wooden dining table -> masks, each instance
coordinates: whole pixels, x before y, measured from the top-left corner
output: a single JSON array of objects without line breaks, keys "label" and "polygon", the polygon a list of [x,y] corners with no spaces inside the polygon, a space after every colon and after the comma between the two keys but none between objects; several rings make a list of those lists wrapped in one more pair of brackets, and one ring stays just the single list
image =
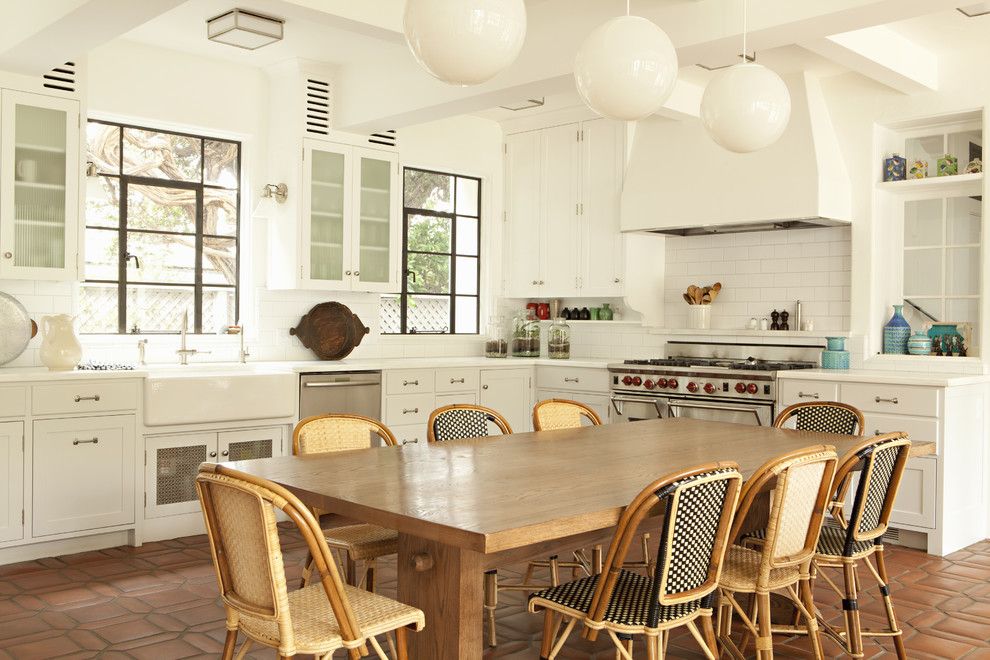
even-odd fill
[{"label": "wooden dining table", "polygon": [[[305,504],[352,519],[398,530],[398,600],[424,610],[427,628],[410,636],[410,658],[425,660],[469,660],[482,658],[483,574],[485,570],[608,539],[623,509],[646,485],[660,476],[712,461],[735,461],[746,478],[773,457],[798,448],[820,444],[833,445],[840,456],[863,439],[829,434],[676,418],[463,440],[292,457],[282,457],[231,463],[236,469],[277,482],[294,492]],[[934,443],[915,442],[911,455],[933,454]]]}]

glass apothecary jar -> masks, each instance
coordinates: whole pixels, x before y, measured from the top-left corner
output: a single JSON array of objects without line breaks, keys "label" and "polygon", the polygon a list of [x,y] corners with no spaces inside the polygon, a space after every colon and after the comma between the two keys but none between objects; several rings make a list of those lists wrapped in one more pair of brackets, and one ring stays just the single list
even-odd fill
[{"label": "glass apothecary jar", "polygon": [[494,316],[489,319],[488,332],[485,348],[485,356],[489,358],[506,358],[508,355],[508,343],[506,336],[505,318],[501,316]]},{"label": "glass apothecary jar", "polygon": [[569,359],[571,341],[570,337],[571,333],[570,327],[563,318],[554,318],[548,334],[548,357],[551,359]]},{"label": "glass apothecary jar", "polygon": [[514,316],[511,341],[511,352],[513,357],[540,357],[540,328],[538,320],[533,309],[522,309]]}]

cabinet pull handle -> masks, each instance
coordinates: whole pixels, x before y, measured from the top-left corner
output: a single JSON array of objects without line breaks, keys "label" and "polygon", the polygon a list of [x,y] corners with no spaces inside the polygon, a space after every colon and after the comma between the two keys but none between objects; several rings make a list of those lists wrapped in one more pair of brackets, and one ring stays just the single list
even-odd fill
[{"label": "cabinet pull handle", "polygon": [[99,439],[96,437],[84,440],[77,439],[79,438],[73,440],[73,446],[77,446],[81,444],[98,444]]},{"label": "cabinet pull handle", "polygon": [[565,384],[567,382],[579,383],[580,382],[580,378],[576,377],[572,378],[565,377],[564,380]]},{"label": "cabinet pull handle", "polygon": [[418,407],[415,408],[411,409],[403,409],[402,414],[412,414],[420,412]]},{"label": "cabinet pull handle", "polygon": [[415,444],[419,442],[418,437],[417,439],[409,440],[404,440],[400,443],[403,445],[411,444]]},{"label": "cabinet pull handle", "polygon": [[418,386],[419,384],[418,378],[417,380],[404,380],[403,382],[403,386],[407,386],[412,385]]},{"label": "cabinet pull handle", "polygon": [[817,392],[807,393],[799,390],[798,397],[801,398],[808,398],[819,399],[819,395]]},{"label": "cabinet pull handle", "polygon": [[227,456],[229,455],[229,451],[227,450],[223,450],[221,453],[222,456]]},{"label": "cabinet pull handle", "polygon": [[538,284],[537,280],[533,280],[532,283],[533,285],[537,285]]},{"label": "cabinet pull handle", "polygon": [[99,402],[101,399],[100,395],[96,395],[88,396],[75,395],[74,400],[77,403],[84,401],[90,401]]},{"label": "cabinet pull handle", "polygon": [[465,378],[461,377],[463,378],[454,379],[456,378],[451,378],[450,381],[451,384],[460,383],[462,384],[465,383]]},{"label": "cabinet pull handle", "polygon": [[212,459],[213,458],[217,456],[217,452],[213,451],[209,453],[209,455]]},{"label": "cabinet pull handle", "polygon": [[888,398],[882,398],[876,395],[875,400],[876,403],[886,402],[887,403],[898,404],[898,397]]}]

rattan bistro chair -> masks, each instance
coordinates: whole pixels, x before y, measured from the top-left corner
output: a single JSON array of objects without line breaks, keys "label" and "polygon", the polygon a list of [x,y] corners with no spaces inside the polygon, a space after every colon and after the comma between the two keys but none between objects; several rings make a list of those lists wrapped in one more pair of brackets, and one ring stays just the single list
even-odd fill
[{"label": "rattan bistro chair", "polygon": [[[632,660],[633,635],[645,635],[649,659],[664,658],[670,629],[686,625],[709,659],[714,660],[718,652],[712,624],[712,597],[716,589],[734,510],[741,488],[742,478],[734,463],[714,463],[668,475],[650,484],[624,509],[606,559],[605,572],[550,588],[530,595],[529,612],[544,611],[544,629],[540,658],[553,660],[579,620],[585,625],[584,635],[593,641],[601,630],[606,630],[617,650],[617,657]],[[622,569],[624,556],[637,535],[639,525],[660,505],[664,511],[658,560],[652,575],[646,576]],[[565,619],[567,623],[558,639],[557,631]],[[697,628],[699,618],[704,634]]]},{"label": "rattan bistro chair", "polygon": [[[299,455],[371,448],[371,436],[378,436],[386,446],[397,446],[396,438],[388,428],[375,420],[357,415],[337,414],[327,414],[305,418],[296,425],[293,435],[293,455]],[[374,525],[361,523],[324,530],[325,539],[329,547],[343,555],[347,583],[357,587],[363,584],[368,591],[374,591],[376,558],[397,553],[398,532]],[[302,586],[306,585],[311,575],[312,563],[308,557],[302,580]],[[364,562],[365,570],[360,582],[357,577],[357,564],[360,560]]]},{"label": "rattan bistro chair", "polygon": [[500,413],[484,406],[472,404],[452,404],[434,410],[429,417],[427,425],[427,442],[442,442],[450,440],[483,437],[490,436],[489,423],[493,423],[504,436],[513,432],[509,423]]},{"label": "rattan bistro chair", "polygon": [[576,401],[561,399],[548,399],[539,402],[535,405],[532,414],[534,431],[541,431],[576,428],[583,426],[583,420],[587,420],[592,426],[598,426],[602,424],[602,420],[596,412],[586,405]]},{"label": "rattan bistro chair", "polygon": [[[407,629],[421,630],[425,624],[423,611],[385,597],[343,584],[316,517],[287,489],[266,480],[215,464],[205,463],[200,466],[196,482],[225,611],[227,632],[222,658],[232,659],[239,632],[247,636],[239,658],[256,642],[276,649],[280,659],[306,653],[326,658],[337,649],[346,648],[352,660],[368,653],[368,644],[383,658],[387,657],[374,636],[396,632],[397,660],[406,660]],[[287,589],[275,509],[283,511],[297,526],[313,557],[320,577],[320,582],[291,592]]]},{"label": "rattan bistro chair", "polygon": [[[863,653],[863,637],[893,637],[897,658],[906,658],[901,631],[897,625],[885,562],[882,536],[887,530],[892,508],[910,451],[910,443],[905,433],[890,433],[869,438],[846,454],[837,472],[835,482],[838,486],[831,507],[835,524],[823,527],[814,563],[815,577],[822,577],[841,599],[845,622],[844,631],[823,623],[825,633],[834,638],[852,657],[861,657]],[[861,626],[857,600],[859,583],[857,568],[861,561],[879,584],[889,628],[882,630],[863,630]],[[843,505],[854,474],[860,475],[853,495],[851,512],[847,520],[843,510]],[[840,589],[821,568],[840,568],[843,574],[844,589]],[[871,555],[875,558],[876,568],[869,562]]]},{"label": "rattan bistro chair", "polygon": [[775,428],[794,428],[801,430],[859,436],[864,434],[865,422],[862,412],[853,406],[838,402],[816,402],[797,403],[789,406],[778,414],[773,424]]},{"label": "rattan bistro chair", "polygon": [[[793,634],[799,630],[798,626],[772,627],[770,591],[781,591],[794,603],[805,622],[803,629],[810,637],[815,658],[824,658],[811,590],[810,573],[829,497],[837,460],[832,446],[819,445],[791,452],[770,461],[757,470],[744,486],[731,537],[737,539],[754,503],[769,495],[768,523],[763,533],[764,538],[756,549],[734,543],[727,551],[719,586],[718,634],[723,647],[733,658],[743,658],[743,652],[730,637],[733,613],[737,614],[748,630],[745,640],[754,635],[758,660],[773,659],[772,632],[783,632]],[[752,594],[751,608],[745,612],[736,598],[739,593]]]}]

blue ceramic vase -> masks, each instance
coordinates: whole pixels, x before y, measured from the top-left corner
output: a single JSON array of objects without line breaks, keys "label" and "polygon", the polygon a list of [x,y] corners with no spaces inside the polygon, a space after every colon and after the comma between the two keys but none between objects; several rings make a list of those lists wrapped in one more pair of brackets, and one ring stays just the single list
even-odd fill
[{"label": "blue ceramic vase", "polygon": [[908,354],[907,342],[911,335],[911,329],[909,324],[902,315],[903,305],[894,305],[894,314],[884,327],[883,338],[883,354]]}]

